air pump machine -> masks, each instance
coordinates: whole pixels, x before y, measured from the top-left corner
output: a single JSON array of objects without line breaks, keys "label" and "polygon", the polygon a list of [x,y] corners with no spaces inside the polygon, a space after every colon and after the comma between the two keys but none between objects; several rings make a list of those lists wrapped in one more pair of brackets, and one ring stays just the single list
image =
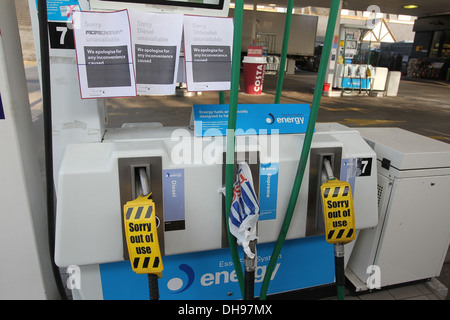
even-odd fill
[{"label": "air pump machine", "polygon": [[[139,196],[139,172],[145,171],[152,192],[158,223],[158,235],[164,268],[159,284],[160,299],[240,299],[239,288],[229,252],[225,226],[224,197],[220,190],[224,185],[226,138],[221,136],[211,137],[197,137],[191,127],[164,127],[150,123],[126,124],[119,128],[105,129],[106,108],[103,99],[80,99],[75,52],[69,45],[65,48],[50,44],[50,56],[53,109],[53,131],[57,206],[55,260],[60,269],[79,267],[79,285],[72,290],[74,299],[148,299],[147,277],[133,272],[127,259],[123,233],[122,208],[125,203]],[[323,215],[320,200],[320,185],[324,181],[323,162],[328,159],[336,177],[351,183],[354,202],[356,232],[376,226],[378,221],[377,204],[376,155],[357,131],[336,123],[318,123],[316,128],[302,186],[284,247],[272,275],[269,295],[332,284],[334,280],[334,248],[324,240]],[[283,220],[305,134],[247,135],[236,140],[236,158],[249,163],[253,176],[256,194],[270,204],[258,222],[257,237],[258,249],[255,286],[260,286],[277,236]],[[162,7],[130,1],[116,2],[96,0],[74,0],[81,10],[98,10],[133,9],[152,12]],[[198,12],[189,7],[181,7],[182,12],[209,15],[227,15],[229,1],[219,1],[223,9],[204,7]],[[34,29],[37,23],[35,1],[30,0],[30,7]],[[67,27],[66,22],[52,21],[49,14],[49,28]],[[346,245],[345,261],[351,257],[353,243]],[[187,153],[193,157],[182,157]]]}]

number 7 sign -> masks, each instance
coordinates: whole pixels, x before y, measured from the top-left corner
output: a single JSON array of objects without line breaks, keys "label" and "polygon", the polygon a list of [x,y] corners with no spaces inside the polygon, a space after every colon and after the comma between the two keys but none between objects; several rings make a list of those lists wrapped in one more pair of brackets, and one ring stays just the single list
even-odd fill
[{"label": "number 7 sign", "polygon": [[53,49],[75,49],[74,40],[73,30],[72,24],[64,22],[49,22],[48,27],[50,38],[50,47]]},{"label": "number 7 sign", "polygon": [[357,161],[357,168],[358,170],[357,175],[360,176],[370,176],[371,174],[372,162],[372,158],[358,158]]}]

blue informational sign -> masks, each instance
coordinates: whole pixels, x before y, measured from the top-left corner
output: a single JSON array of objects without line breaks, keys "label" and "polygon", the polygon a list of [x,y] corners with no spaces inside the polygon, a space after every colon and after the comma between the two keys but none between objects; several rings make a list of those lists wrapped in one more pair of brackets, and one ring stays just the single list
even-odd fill
[{"label": "blue informational sign", "polygon": [[278,180],[278,175],[279,163],[260,163],[260,180],[259,195],[260,215],[259,220],[269,220],[276,219],[277,200]]},{"label": "blue informational sign", "polygon": [[1,96],[1,93],[0,95],[0,120],[2,119],[6,119],[5,118],[3,107]]},{"label": "blue informational sign", "polygon": [[[68,22],[72,22],[72,15],[74,10],[80,10],[80,8],[78,0],[47,0],[47,20],[49,21]],[[38,0],[36,0],[36,6],[38,9]]]},{"label": "blue informational sign", "polygon": [[343,77],[341,86],[344,88],[363,89],[370,89],[370,79],[362,78],[344,78]]},{"label": "blue informational sign", "polygon": [[[282,134],[295,133],[305,133],[308,124],[310,113],[310,106],[307,104],[239,104],[237,108],[236,135],[249,135],[278,133]],[[228,124],[228,114],[229,106],[225,104],[221,105],[194,105],[193,108],[194,121],[196,136],[225,136]]]},{"label": "blue informational sign", "polygon": [[[160,300],[229,300],[242,299],[229,248],[169,256],[163,256],[164,270],[159,281]],[[334,283],[334,247],[326,242],[324,236],[319,236],[286,241],[273,272],[268,294],[272,294]],[[101,280],[104,299],[148,299],[149,295],[147,275],[133,273],[129,260],[100,265]],[[257,267],[255,273],[255,295],[259,295],[263,279],[274,247],[274,243],[257,244]]]}]

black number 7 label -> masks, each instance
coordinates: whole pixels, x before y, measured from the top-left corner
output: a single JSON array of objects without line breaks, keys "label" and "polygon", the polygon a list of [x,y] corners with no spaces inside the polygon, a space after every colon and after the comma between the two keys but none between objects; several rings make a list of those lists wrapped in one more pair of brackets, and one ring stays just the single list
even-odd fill
[{"label": "black number 7 label", "polygon": [[73,32],[73,27],[71,23],[61,22],[48,22],[48,27],[50,38],[50,47],[53,49],[75,49],[74,39]]},{"label": "black number 7 label", "polygon": [[357,176],[370,176],[371,174],[372,162],[372,158],[358,158],[357,161]]}]

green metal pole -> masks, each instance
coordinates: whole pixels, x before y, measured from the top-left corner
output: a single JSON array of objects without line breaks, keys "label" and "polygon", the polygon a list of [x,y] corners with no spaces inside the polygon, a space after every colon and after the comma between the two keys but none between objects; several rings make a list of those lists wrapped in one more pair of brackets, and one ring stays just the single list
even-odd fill
[{"label": "green metal pole", "polygon": [[219,91],[219,104],[225,104],[225,92],[223,91]]},{"label": "green metal pole", "polygon": [[294,0],[288,0],[285,23],[284,33],[283,38],[282,49],[279,68],[277,86],[275,95],[275,99],[274,103],[279,104],[280,102],[283,83],[284,77],[284,68],[285,70],[287,52],[289,40],[290,29],[291,25],[292,15]]},{"label": "green metal pole", "polygon": [[323,49],[322,53],[312,102],[310,118],[308,124],[304,142],[290,199],[281,230],[267,268],[262,285],[260,293],[260,299],[264,300],[266,297],[272,274],[283,245],[292,219],[293,213],[301,186],[306,165],[308,159],[317,116],[323,89],[323,85],[333,40],[335,26],[337,17],[339,13],[340,0],[332,0]]},{"label": "green metal pole", "polygon": [[235,0],[234,19],[234,30],[231,78],[228,121],[227,137],[226,160],[226,207],[225,205],[227,231],[228,241],[232,259],[239,284],[242,297],[244,297],[244,276],[239,256],[235,237],[231,233],[229,229],[229,216],[233,194],[233,186],[235,177],[234,173],[235,151],[235,134],[237,114],[238,95],[240,74],[241,42],[243,17],[243,0]]}]

